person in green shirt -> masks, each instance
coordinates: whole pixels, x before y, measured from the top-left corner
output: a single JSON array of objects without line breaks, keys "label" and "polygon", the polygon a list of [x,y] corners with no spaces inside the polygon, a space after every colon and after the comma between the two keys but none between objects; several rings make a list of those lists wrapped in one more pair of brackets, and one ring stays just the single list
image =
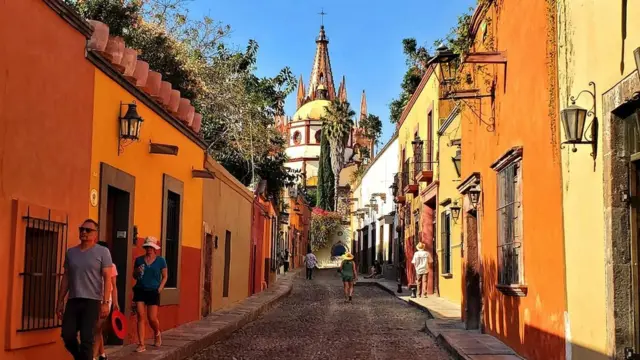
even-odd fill
[{"label": "person in green shirt", "polygon": [[341,274],[344,288],[345,297],[348,301],[352,301],[353,292],[354,288],[354,282],[357,281],[357,274],[356,265],[354,261],[353,262],[354,257],[351,253],[347,252],[344,256],[344,258],[340,266],[339,270]]}]

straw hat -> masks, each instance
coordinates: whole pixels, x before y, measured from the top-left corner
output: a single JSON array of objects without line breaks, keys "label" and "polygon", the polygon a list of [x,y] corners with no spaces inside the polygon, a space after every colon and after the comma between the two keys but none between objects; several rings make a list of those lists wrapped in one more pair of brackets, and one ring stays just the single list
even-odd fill
[{"label": "straw hat", "polygon": [[416,245],[417,250],[424,250],[424,244],[422,243],[418,243],[417,247]]},{"label": "straw hat", "polygon": [[159,251],[160,247],[158,244],[158,239],[152,236],[148,236],[150,237],[146,237],[144,242],[142,246],[143,248],[146,247],[151,247]]},{"label": "straw hat", "polygon": [[348,252],[344,254],[344,259],[347,260],[353,260],[354,257],[353,256],[350,252]]}]

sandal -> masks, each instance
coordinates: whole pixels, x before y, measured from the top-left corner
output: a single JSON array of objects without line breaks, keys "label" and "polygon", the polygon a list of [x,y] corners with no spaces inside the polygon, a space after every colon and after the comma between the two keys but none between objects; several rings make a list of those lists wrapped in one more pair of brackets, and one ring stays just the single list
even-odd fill
[{"label": "sandal", "polygon": [[145,345],[141,344],[136,348],[135,352],[140,353],[146,351],[146,349]]},{"label": "sandal", "polygon": [[161,332],[159,332],[155,335],[154,340],[154,346],[156,347],[160,347],[162,344]]}]

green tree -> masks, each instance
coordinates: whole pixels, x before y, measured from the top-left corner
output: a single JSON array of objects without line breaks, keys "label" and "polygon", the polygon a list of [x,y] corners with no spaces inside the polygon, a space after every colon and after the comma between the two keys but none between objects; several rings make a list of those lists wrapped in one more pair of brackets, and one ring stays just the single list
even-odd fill
[{"label": "green tree", "polygon": [[372,140],[375,145],[377,145],[382,132],[382,123],[379,117],[372,114],[368,114],[368,116],[360,120],[359,126],[364,129],[364,134],[368,139]]},{"label": "green tree", "polygon": [[353,126],[353,117],[355,113],[351,108],[349,102],[336,99],[332,101],[326,108],[326,114],[320,118],[323,122],[323,129],[322,134],[326,134],[328,140],[330,145],[331,161],[331,165],[334,175],[334,187],[335,191],[334,202],[334,209],[338,209],[338,193],[340,173],[344,165],[345,160],[344,155],[346,145]]},{"label": "green tree", "polygon": [[330,211],[334,211],[334,199],[336,194],[334,184],[335,179],[331,164],[331,148],[330,143],[326,135],[326,131],[321,133],[321,148],[319,165],[316,198],[317,198],[316,205],[324,210]]},{"label": "green tree", "polygon": [[423,46],[418,46],[415,38],[406,38],[402,40],[403,52],[405,55],[405,60],[408,67],[401,84],[401,92],[398,98],[394,99],[389,105],[391,123],[397,123],[399,120],[403,111],[412,95],[416,90],[427,68],[427,64],[430,57],[428,50]]}]

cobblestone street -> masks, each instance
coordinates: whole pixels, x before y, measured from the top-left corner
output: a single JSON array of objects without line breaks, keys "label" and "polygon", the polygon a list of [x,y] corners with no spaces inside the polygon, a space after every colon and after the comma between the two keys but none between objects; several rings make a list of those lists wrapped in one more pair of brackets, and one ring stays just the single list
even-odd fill
[{"label": "cobblestone street", "polygon": [[217,359],[235,359],[239,360],[262,359],[425,359],[451,359],[447,352],[438,346],[432,338],[424,332],[426,315],[414,308],[401,303],[396,298],[373,286],[356,287],[353,303],[346,303],[342,295],[342,283],[334,270],[324,270],[317,273],[311,282],[301,277],[296,280],[291,296],[283,301],[279,306],[223,341],[190,358],[192,360]]}]

